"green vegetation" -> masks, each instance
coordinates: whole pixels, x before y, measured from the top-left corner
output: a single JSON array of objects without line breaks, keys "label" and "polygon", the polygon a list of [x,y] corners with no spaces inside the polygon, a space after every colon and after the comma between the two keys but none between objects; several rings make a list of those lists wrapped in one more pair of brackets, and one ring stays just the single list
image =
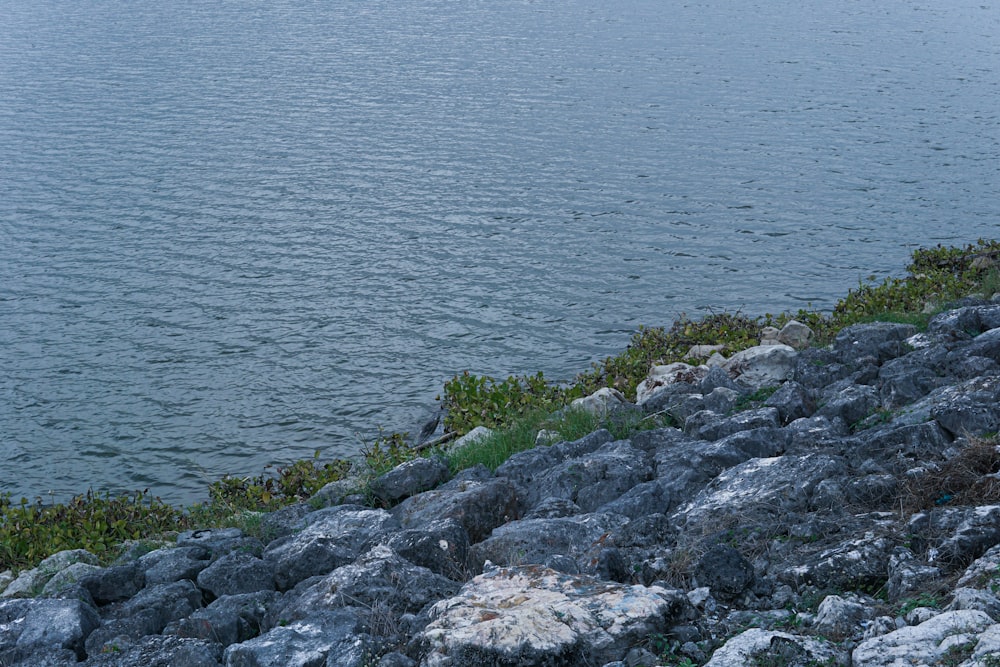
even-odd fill
[{"label": "green vegetation", "polygon": [[[533,447],[539,429],[554,431],[557,439],[573,440],[603,426],[621,438],[640,429],[661,427],[670,418],[624,413],[605,420],[565,407],[569,402],[603,387],[615,388],[631,399],[652,365],[684,361],[691,345],[722,344],[727,355],[757,344],[764,326],[780,327],[794,318],[814,330],[816,345],[827,344],[843,326],[882,319],[925,325],[930,313],[965,295],[979,293],[988,296],[1000,291],[1000,242],[980,240],[963,248],[938,247],[914,251],[905,277],[862,282],[828,313],[806,310],[752,318],[741,313],[714,313],[695,321],[683,315],[669,327],[640,327],[625,350],[594,364],[568,385],[554,385],[539,374],[499,380],[463,372],[445,384],[442,402],[447,411],[445,428],[459,436],[482,424],[495,430],[492,436],[454,452],[438,449],[418,451],[408,445],[405,434],[384,434],[363,448],[364,464],[358,472],[346,461],[320,462],[319,458],[294,462],[269,474],[243,478],[226,477],[209,485],[207,503],[183,509],[173,508],[141,491],[117,496],[89,492],[63,504],[12,502],[10,496],[0,496],[0,569],[31,567],[46,556],[63,549],[85,548],[110,563],[119,553],[118,545],[128,540],[149,539],[193,527],[236,525],[253,531],[255,517],[291,503],[308,500],[328,482],[351,479],[363,493],[368,479],[418,455],[445,454],[454,472],[480,463],[494,469],[512,454]],[[976,489],[973,494],[993,497],[994,489]]]}]

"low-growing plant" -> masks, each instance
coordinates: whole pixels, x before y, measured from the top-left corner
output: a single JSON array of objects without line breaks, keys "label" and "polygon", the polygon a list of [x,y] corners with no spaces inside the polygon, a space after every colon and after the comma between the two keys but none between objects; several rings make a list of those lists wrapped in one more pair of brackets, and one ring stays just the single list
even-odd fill
[{"label": "low-growing plant", "polygon": [[0,569],[32,567],[47,556],[65,549],[85,549],[100,557],[110,558],[120,543],[187,527],[186,515],[144,491],[116,496],[89,491],[63,504],[43,504],[40,499],[33,504],[23,498],[16,504],[11,502],[10,494],[0,495]]},{"label": "low-growing plant", "polygon": [[905,600],[900,603],[898,609],[898,614],[903,617],[919,607],[935,609],[941,608],[942,598],[938,595],[931,593],[922,593],[919,595]]},{"label": "low-growing plant", "polygon": [[276,475],[261,474],[256,476],[240,477],[227,476],[209,485],[210,504],[233,512],[250,511],[271,511],[292,503],[307,499],[328,483],[343,478],[350,468],[350,463],[341,459],[323,463],[319,461],[320,452],[316,451],[312,459],[304,459],[276,469]]}]

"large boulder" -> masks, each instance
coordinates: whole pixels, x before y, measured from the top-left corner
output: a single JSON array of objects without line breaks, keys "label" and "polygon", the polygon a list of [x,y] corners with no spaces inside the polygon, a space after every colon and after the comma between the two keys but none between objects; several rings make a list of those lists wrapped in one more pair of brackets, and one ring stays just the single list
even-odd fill
[{"label": "large boulder", "polygon": [[600,665],[623,658],[631,646],[692,617],[693,611],[682,592],[657,587],[629,586],[601,581],[585,576],[571,576],[538,565],[512,568],[498,568],[474,578],[454,597],[439,602],[430,609],[431,621],[417,638],[428,652],[422,663],[426,667],[456,667],[468,665],[504,665],[568,667],[586,664]]},{"label": "large boulder", "polygon": [[453,519],[465,530],[471,542],[482,541],[495,527],[520,517],[522,505],[517,487],[510,480],[497,478],[487,479],[467,479],[460,475],[438,488],[410,497],[392,509],[392,515],[404,529],[419,529],[444,519]]},{"label": "large boulder", "polygon": [[325,575],[337,568],[353,561],[361,552],[364,546],[375,541],[397,527],[395,520],[385,510],[373,510],[357,506],[344,505],[318,511],[306,516],[304,520],[305,526],[300,532],[274,541],[268,545],[262,556],[274,566],[274,580],[279,590],[287,590],[308,577]]},{"label": "large boulder", "polygon": [[[365,625],[356,609],[337,609],[318,613],[308,618],[277,627],[258,637],[227,647],[224,654],[225,667],[319,667],[328,663],[339,667],[362,667],[371,643],[365,630]],[[327,662],[332,655],[333,663]]]},{"label": "large boulder", "polygon": [[833,348],[843,363],[851,364],[867,357],[875,358],[877,364],[901,356],[913,348],[905,342],[918,331],[914,325],[880,322],[867,324],[860,324],[847,327],[841,330],[834,339]]},{"label": "large boulder", "polygon": [[449,476],[449,469],[445,461],[437,457],[433,458],[418,457],[403,463],[373,480],[370,485],[370,489],[374,496],[384,503],[393,504],[403,499],[434,488],[447,480]]},{"label": "large boulder", "polygon": [[835,645],[812,637],[800,636],[778,631],[753,628],[741,633],[730,639],[712,655],[704,667],[746,667],[750,665],[759,665],[795,667],[810,667],[816,665],[840,665],[846,662],[844,652]]},{"label": "large boulder", "polygon": [[32,599],[28,600],[6,600],[0,603],[0,664],[9,664],[28,659],[35,653],[59,651],[70,651],[81,660],[85,655],[85,641],[101,622],[96,610],[78,600],[62,599]]}]

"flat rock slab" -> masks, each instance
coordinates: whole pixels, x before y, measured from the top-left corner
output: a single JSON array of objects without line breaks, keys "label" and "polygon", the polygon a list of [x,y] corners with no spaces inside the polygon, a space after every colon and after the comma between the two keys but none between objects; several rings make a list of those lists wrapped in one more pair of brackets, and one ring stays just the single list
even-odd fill
[{"label": "flat rock slab", "polygon": [[630,586],[603,581],[591,577],[567,575],[541,566],[526,566],[511,568],[499,568],[474,578],[454,597],[437,603],[430,610],[431,621],[418,638],[429,650],[421,663],[422,667],[445,667],[477,664],[561,667],[604,663],[620,658],[631,646],[688,618],[692,608],[682,592],[656,587]]}]

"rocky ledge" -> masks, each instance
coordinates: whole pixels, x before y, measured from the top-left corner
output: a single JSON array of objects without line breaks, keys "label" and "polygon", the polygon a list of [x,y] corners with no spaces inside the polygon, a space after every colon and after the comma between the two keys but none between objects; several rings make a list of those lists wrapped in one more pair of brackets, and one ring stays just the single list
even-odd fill
[{"label": "rocky ledge", "polygon": [[513,665],[639,665],[782,666],[1000,665],[1000,488],[995,434],[1000,425],[1000,303],[971,302],[934,318],[925,334],[903,324],[878,323],[848,327],[826,348],[806,348],[808,332],[794,327],[728,359],[707,348],[707,362],[653,368],[634,406],[607,390],[580,405],[617,414],[666,413],[684,428],[661,428],[618,440],[602,429],[574,442],[559,442],[516,454],[493,473],[479,466],[451,478],[441,459],[411,460],[375,481],[368,496],[345,497],[336,483],[321,495],[329,505],[299,504],[262,517],[263,541],[234,529],[185,532],[169,547],[139,550],[106,568],[87,552],[60,552],[9,584],[0,607],[0,664],[6,665],[367,667]]}]

